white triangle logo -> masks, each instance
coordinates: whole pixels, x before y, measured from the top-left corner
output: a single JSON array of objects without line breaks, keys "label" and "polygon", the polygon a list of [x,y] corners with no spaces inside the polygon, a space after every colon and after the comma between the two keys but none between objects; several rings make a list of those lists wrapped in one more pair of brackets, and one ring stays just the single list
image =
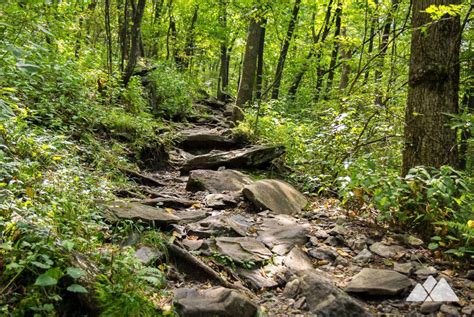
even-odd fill
[{"label": "white triangle logo", "polygon": [[415,287],[409,295],[406,301],[419,302],[429,302],[433,301],[437,302],[441,301],[444,302],[455,302],[460,300],[444,278],[441,278],[438,282],[430,275],[423,284],[417,283]]}]

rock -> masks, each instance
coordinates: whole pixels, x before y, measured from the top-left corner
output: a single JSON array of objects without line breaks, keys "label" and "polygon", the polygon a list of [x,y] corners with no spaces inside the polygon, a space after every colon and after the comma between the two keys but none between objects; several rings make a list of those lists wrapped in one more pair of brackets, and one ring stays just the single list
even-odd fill
[{"label": "rock", "polygon": [[214,209],[225,209],[225,208],[237,205],[237,197],[236,195],[228,194],[210,194],[205,197],[204,202],[207,207]]},{"label": "rock", "polygon": [[216,245],[218,249],[221,254],[230,257],[234,261],[242,263],[245,262],[252,262],[257,263],[269,259],[272,255],[271,251],[266,248],[264,244],[257,240],[253,238],[243,237],[220,237],[216,239]]},{"label": "rock", "polygon": [[474,314],[474,305],[471,305],[463,307],[461,313],[466,316],[473,316]]},{"label": "rock", "polygon": [[400,246],[396,245],[387,245],[381,242],[376,242],[370,246],[370,251],[382,257],[389,258],[395,257],[400,252],[404,251],[404,248]]},{"label": "rock", "polygon": [[274,252],[279,255],[283,255],[287,253],[295,246],[303,246],[308,240],[306,233],[307,225],[298,224],[295,218],[285,215],[278,215],[274,218],[266,219],[260,227],[258,234],[258,240],[261,241]]},{"label": "rock", "polygon": [[258,307],[248,299],[236,291],[222,287],[215,287],[205,290],[200,290],[184,288],[174,290],[175,296],[174,300],[176,309],[179,316],[188,317],[220,316],[225,317],[241,316],[244,317],[254,317],[258,312]]},{"label": "rock", "polygon": [[335,261],[339,254],[331,248],[326,246],[322,246],[309,250],[308,254],[312,257],[318,260],[323,260],[331,262]]},{"label": "rock", "polygon": [[199,249],[200,249],[204,242],[202,239],[193,240],[189,239],[184,239],[180,242],[186,247],[187,250],[191,251],[195,251]]},{"label": "rock", "polygon": [[211,216],[197,222],[193,223],[187,225],[187,230],[189,235],[195,235],[201,238],[208,238],[212,236],[235,236],[237,232],[237,234],[241,236],[246,236],[247,232],[253,224],[249,218],[246,218],[240,215],[236,215],[230,216],[226,214],[217,215]]},{"label": "rock", "polygon": [[314,237],[318,238],[319,239],[325,239],[329,237],[329,235],[326,231],[322,230],[317,230],[317,231],[313,233]]},{"label": "rock", "polygon": [[284,265],[290,269],[292,271],[296,272],[298,271],[312,269],[313,265],[310,259],[306,253],[302,251],[299,247],[294,247],[288,254],[284,260]]},{"label": "rock", "polygon": [[155,261],[163,258],[163,253],[158,250],[159,249],[152,248],[145,246],[143,246],[136,251],[134,255],[142,264],[146,265],[150,264]]},{"label": "rock", "polygon": [[295,298],[298,294],[300,285],[300,281],[297,279],[293,279],[287,283],[282,293],[283,296],[287,298]]},{"label": "rock", "polygon": [[466,278],[472,281],[473,279],[474,281],[474,270],[469,270],[466,275]]},{"label": "rock", "polygon": [[200,238],[208,238],[212,236],[226,235],[232,233],[232,229],[227,225],[226,220],[228,216],[224,215],[217,215],[213,216],[210,216],[195,223],[188,224],[186,227],[187,229],[188,235],[194,235]]},{"label": "rock", "polygon": [[442,303],[443,302],[441,302],[426,301],[421,304],[420,309],[419,309],[421,313],[426,314],[430,314],[434,313],[438,311]]},{"label": "rock", "polygon": [[342,247],[345,245],[345,241],[343,237],[339,235],[334,236],[330,235],[324,242],[325,244],[336,247]]},{"label": "rock", "polygon": [[406,235],[404,239],[404,242],[411,246],[417,247],[419,246],[423,246],[424,243],[423,240],[420,239],[412,235]]},{"label": "rock", "polygon": [[235,148],[237,144],[232,137],[231,131],[226,129],[225,130],[219,129],[211,129],[198,127],[195,128],[184,130],[179,133],[178,137],[180,141],[178,143],[178,147],[186,151],[193,153],[196,153],[193,151],[198,151],[198,153],[202,151],[208,151],[212,149],[229,150]]},{"label": "rock", "polygon": [[347,229],[341,225],[336,225],[327,233],[332,236],[336,236],[340,235],[343,236],[347,234]]},{"label": "rock", "polygon": [[229,168],[237,168],[260,167],[270,163],[274,159],[281,156],[284,152],[284,148],[280,146],[269,146],[255,145],[250,147],[225,152],[223,151],[212,151],[207,154],[194,156],[186,161],[181,168],[181,171],[186,172],[198,169],[216,169],[222,166]]},{"label": "rock", "polygon": [[221,193],[225,191],[238,191],[242,190],[244,186],[251,184],[253,181],[249,177],[242,173],[234,170],[229,170],[224,170],[219,171],[207,170],[194,170],[190,172],[189,178],[186,186],[186,190],[194,192],[199,191],[207,191],[211,193]]},{"label": "rock", "polygon": [[238,268],[237,270],[237,274],[244,279],[251,288],[258,291],[265,289],[273,288],[279,285],[273,278],[266,275],[262,275],[262,270],[260,269],[249,270]]},{"label": "rock", "polygon": [[187,208],[192,206],[197,202],[191,200],[179,197],[175,197],[168,195],[163,195],[159,197],[146,199],[139,201],[140,203],[145,205],[154,206],[174,208]]},{"label": "rock", "polygon": [[268,209],[277,214],[295,214],[301,211],[302,208],[305,207],[308,201],[306,199],[303,195],[290,185],[282,181],[276,180],[261,180],[249,185],[245,186],[243,190],[243,195],[260,209]]},{"label": "rock", "polygon": [[186,223],[200,220],[206,217],[206,212],[201,210],[189,210],[168,212],[163,209],[149,206],[134,202],[117,201],[105,205],[107,210],[111,212],[107,215],[106,215],[109,220],[116,221],[119,219],[123,219],[140,220],[151,225],[165,225],[181,223]]},{"label": "rock", "polygon": [[248,218],[244,217],[241,215],[233,215],[233,216],[226,218],[226,222],[229,227],[241,236],[246,236],[249,230],[253,224]]},{"label": "rock", "polygon": [[305,297],[301,297],[294,303],[293,307],[300,310],[305,310],[307,308],[306,299]]},{"label": "rock", "polygon": [[410,280],[406,276],[394,271],[381,269],[364,268],[364,269],[353,277],[346,287],[346,292],[361,293],[371,295],[390,296],[397,295],[401,293],[412,285]]},{"label": "rock", "polygon": [[415,270],[415,266],[410,262],[406,262],[408,263],[394,263],[394,268],[393,266],[394,271],[407,275],[411,275],[414,271]]},{"label": "rock", "polygon": [[363,264],[367,263],[371,261],[373,256],[371,252],[368,249],[364,249],[358,253],[358,255],[353,258],[354,262],[358,263]]},{"label": "rock", "polygon": [[359,235],[354,239],[348,240],[347,244],[352,250],[357,252],[362,250],[366,248],[367,246],[367,237],[363,236],[364,235]]},{"label": "rock", "polygon": [[446,316],[447,317],[453,317],[460,316],[459,312],[457,308],[453,306],[445,304],[442,304],[440,308],[440,312],[444,313]]},{"label": "rock", "polygon": [[419,268],[415,271],[415,275],[419,276],[421,278],[425,278],[428,276],[437,276],[438,274],[438,273],[437,269],[431,266],[426,267],[426,266]]},{"label": "rock", "polygon": [[343,291],[336,287],[334,285],[330,280],[325,278],[317,270],[301,271],[298,275],[299,275],[301,293],[305,298],[306,303],[310,312],[320,316],[367,316],[368,314],[364,309],[362,305]]}]

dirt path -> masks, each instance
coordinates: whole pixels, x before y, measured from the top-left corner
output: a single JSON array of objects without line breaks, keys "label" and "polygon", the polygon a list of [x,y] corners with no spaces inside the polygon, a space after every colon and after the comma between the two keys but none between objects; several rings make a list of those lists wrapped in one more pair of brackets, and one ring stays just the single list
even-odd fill
[{"label": "dirt path", "polygon": [[[169,286],[174,291],[176,308],[183,316],[253,316],[258,310],[267,316],[312,315],[337,316],[402,315],[472,316],[474,309],[474,295],[473,272],[467,268],[455,271],[450,263],[434,258],[420,239],[408,234],[397,234],[371,224],[356,212],[340,208],[336,200],[305,197],[290,185],[282,181],[266,179],[257,180],[244,170],[267,171],[271,161],[282,154],[283,148],[244,144],[233,137],[227,117],[229,111],[224,104],[210,101],[198,106],[204,114],[191,119],[192,125],[182,127],[174,150],[170,152],[170,160],[175,168],[147,174],[152,181],[139,189],[150,198],[143,200],[134,199],[110,204],[111,217],[126,218],[140,220],[167,231],[177,238],[168,250],[173,268],[168,276]],[[138,250],[137,255],[144,262],[151,261],[157,253],[151,245]],[[405,301],[417,283],[423,284],[415,295],[416,302]],[[454,289],[451,293],[443,281]],[[438,301],[439,299],[459,301]]]}]

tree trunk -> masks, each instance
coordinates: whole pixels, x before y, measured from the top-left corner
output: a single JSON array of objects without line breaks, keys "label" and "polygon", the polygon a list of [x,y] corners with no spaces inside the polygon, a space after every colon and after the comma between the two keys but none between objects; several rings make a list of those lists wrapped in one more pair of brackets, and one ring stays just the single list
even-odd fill
[{"label": "tree trunk", "polygon": [[460,68],[459,63],[460,39],[460,16],[443,16],[439,21],[432,21],[429,14],[423,11],[431,5],[444,5],[459,4],[461,0],[418,0],[413,2],[413,33],[411,43],[411,51],[408,94],[405,123],[405,145],[403,157],[402,175],[406,175],[411,168],[421,165],[436,168],[448,164],[455,168],[459,167],[456,139],[456,131],[449,127],[450,117],[445,114],[458,114],[458,100]]},{"label": "tree trunk", "polygon": [[119,22],[119,29],[120,53],[121,53],[120,58],[120,71],[123,72],[124,70],[125,65],[125,61],[128,57],[129,47],[129,33],[128,29],[129,19],[130,14],[129,11],[129,0],[125,0],[124,7],[123,20]]},{"label": "tree trunk", "polygon": [[241,121],[243,118],[243,114],[242,107],[247,103],[252,100],[253,89],[255,80],[257,62],[260,36],[260,25],[261,19],[257,16],[250,19],[245,52],[242,64],[242,69],[239,87],[237,96],[236,105],[233,110],[233,122]]},{"label": "tree trunk", "polygon": [[181,62],[182,64],[177,66],[179,67],[179,68],[183,70],[188,68],[193,54],[194,49],[195,35],[195,27],[197,20],[198,16],[199,6],[196,6],[193,13],[190,26],[187,33],[185,44],[184,53],[184,57]]},{"label": "tree trunk", "polygon": [[[474,147],[469,148],[469,141],[473,136],[471,132],[474,127],[466,127],[461,132],[460,157],[460,169],[466,170],[470,164],[472,170],[474,160]],[[467,89],[463,98],[462,106],[464,107],[463,112],[470,114],[474,114],[474,88],[472,83]],[[469,62],[469,66],[471,77],[471,83],[474,72],[474,61],[472,58]],[[471,47],[469,47],[469,51],[471,51]]]},{"label": "tree trunk", "polygon": [[[289,89],[288,94],[292,100],[296,94],[302,79],[309,65],[308,65],[310,61],[313,57],[315,53],[314,46],[313,46],[307,56],[300,70],[295,77],[292,84]],[[316,35],[313,27],[313,45],[324,41],[328,34],[330,29],[330,22],[332,7],[333,0],[329,0],[326,12],[324,21],[317,35]],[[321,72],[321,69],[319,65],[319,62],[321,54],[321,50],[319,50],[317,55],[316,62],[318,65],[317,72]],[[314,26],[315,15],[313,13],[313,24]]]},{"label": "tree trunk", "polygon": [[278,99],[280,86],[285,62],[288,51],[294,31],[298,17],[299,10],[300,8],[301,0],[296,0],[293,8],[292,15],[288,28],[287,33],[282,46],[276,70],[275,77],[273,85],[271,99]]},{"label": "tree trunk", "polygon": [[256,99],[260,100],[262,96],[263,77],[264,59],[264,47],[265,41],[266,23],[266,19],[264,19],[260,25],[259,34],[258,52],[257,56],[257,60],[256,83]]},{"label": "tree trunk", "polygon": [[[228,99],[228,95],[227,90],[229,82],[229,69],[230,59],[228,47],[228,34],[226,34],[220,45],[220,68],[218,82],[218,87],[217,96],[218,100],[222,101],[226,101]],[[221,27],[227,33],[227,0],[219,0],[220,10],[220,16],[219,16]]]},{"label": "tree trunk", "polygon": [[141,24],[146,4],[146,0],[138,0],[138,3],[133,15],[133,23],[131,31],[131,46],[128,63],[123,76],[123,82],[126,87],[134,71],[137,61],[139,53],[139,43],[141,35]]},{"label": "tree trunk", "polygon": [[[341,52],[342,68],[340,80],[339,85],[339,90],[344,91],[347,87],[348,86],[351,69],[350,65],[348,63],[352,57],[352,50],[349,48],[343,48]],[[346,30],[344,27],[341,32],[342,36],[345,37],[346,35]]]},{"label": "tree trunk", "polygon": [[334,15],[336,16],[335,23],[334,44],[333,49],[331,55],[331,61],[330,61],[328,77],[326,86],[325,99],[332,90],[332,84],[334,79],[334,75],[337,61],[337,58],[339,53],[340,41],[339,37],[341,32],[342,7],[342,3],[340,1]]},{"label": "tree trunk", "polygon": [[112,38],[110,20],[110,0],[105,0],[105,15],[104,13],[105,21],[106,38],[107,44],[107,68],[109,79],[111,75],[112,76],[113,69],[112,58]]},{"label": "tree trunk", "polygon": [[380,85],[380,81],[382,80],[383,76],[382,71],[384,64],[384,60],[388,47],[390,33],[392,25],[394,21],[394,13],[397,8],[399,0],[392,0],[392,6],[388,14],[386,22],[384,26],[381,42],[379,48],[379,56],[377,66],[375,72],[375,81],[376,87],[375,94],[376,98],[375,99],[375,103],[382,106],[382,97],[380,91],[380,89],[376,86]]}]

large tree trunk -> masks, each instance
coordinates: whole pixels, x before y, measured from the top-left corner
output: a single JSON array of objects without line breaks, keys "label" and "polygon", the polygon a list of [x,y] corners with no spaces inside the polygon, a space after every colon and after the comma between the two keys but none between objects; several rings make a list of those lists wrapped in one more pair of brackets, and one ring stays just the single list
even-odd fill
[{"label": "large tree trunk", "polygon": [[113,55],[112,48],[112,36],[111,32],[110,15],[110,0],[105,0],[105,12],[104,16],[105,20],[106,39],[107,45],[107,68],[109,79],[113,74],[113,68],[112,53]]},{"label": "large tree trunk", "polygon": [[253,91],[255,79],[259,45],[261,24],[260,18],[257,16],[251,18],[248,31],[246,47],[242,65],[242,69],[239,87],[237,96],[236,105],[233,110],[233,121],[236,122],[243,119],[243,114],[242,107],[247,103],[252,100]]},{"label": "large tree trunk", "polygon": [[293,8],[292,15],[288,28],[286,36],[284,40],[283,45],[281,49],[276,71],[273,85],[271,99],[278,99],[280,86],[285,62],[286,62],[286,58],[291,41],[294,31],[298,17],[299,10],[300,8],[301,0],[296,0]]},{"label": "large tree trunk", "polygon": [[432,21],[429,14],[423,11],[431,5],[442,5],[459,4],[461,0],[418,0],[413,2],[413,33],[411,43],[411,51],[408,96],[405,122],[405,146],[403,154],[403,161],[402,174],[406,175],[410,168],[420,165],[437,168],[448,163],[453,167],[458,167],[458,160],[456,140],[456,130],[449,128],[450,117],[446,114],[458,114],[459,68],[460,34],[461,30],[459,16],[445,16],[437,21]]},{"label": "large tree trunk", "polygon": [[138,3],[134,11],[133,18],[133,23],[131,31],[131,46],[128,63],[123,76],[123,83],[126,87],[134,71],[137,61],[139,54],[139,49],[141,34],[141,24],[146,4],[146,0],[138,0]]},{"label": "large tree trunk", "polygon": [[[224,38],[221,43],[220,48],[220,68],[218,82],[217,98],[221,101],[226,101],[228,95],[226,91],[228,87],[229,81],[229,67],[230,57],[228,51],[228,34],[226,33]],[[227,0],[219,0],[220,13],[219,17],[221,29],[227,32]]]}]

